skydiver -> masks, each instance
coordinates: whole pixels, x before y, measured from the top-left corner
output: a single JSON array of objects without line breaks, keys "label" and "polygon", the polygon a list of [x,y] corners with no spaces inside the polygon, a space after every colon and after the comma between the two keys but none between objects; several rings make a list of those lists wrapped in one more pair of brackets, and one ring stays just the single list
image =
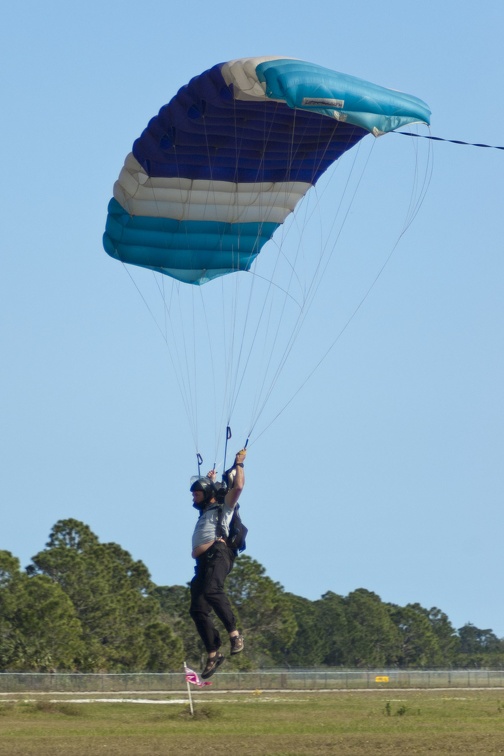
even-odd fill
[{"label": "skydiver", "polygon": [[[190,585],[191,593],[190,614],[207,652],[206,664],[201,675],[203,679],[210,677],[224,661],[224,655],[220,653],[221,641],[219,633],[210,617],[212,608],[223,624],[230,637],[230,653],[234,655],[240,653],[244,647],[244,639],[236,627],[236,621],[228,598],[224,591],[224,583],[233,566],[235,554],[228,546],[225,539],[229,532],[229,526],[234,510],[244,486],[244,462],[247,450],[243,449],[236,454],[234,465],[227,474],[229,487],[221,506],[217,501],[216,471],[212,470],[204,477],[198,478],[190,487],[194,506],[200,513],[192,538],[192,557],[196,560],[195,573]],[[218,532],[219,506],[222,507],[221,536]]]}]

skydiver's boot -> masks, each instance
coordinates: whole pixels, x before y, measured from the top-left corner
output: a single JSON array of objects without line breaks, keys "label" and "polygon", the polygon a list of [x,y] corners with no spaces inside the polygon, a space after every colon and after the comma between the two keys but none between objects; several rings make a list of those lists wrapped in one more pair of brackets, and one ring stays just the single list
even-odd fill
[{"label": "skydiver's boot", "polygon": [[223,655],[218,652],[213,656],[211,657],[209,656],[207,657],[207,661],[204,669],[201,675],[202,679],[207,679],[213,675],[221,664],[224,662],[225,658]]},{"label": "skydiver's boot", "polygon": [[244,639],[242,635],[237,635],[230,638],[231,648],[231,655],[239,654],[244,648]]}]

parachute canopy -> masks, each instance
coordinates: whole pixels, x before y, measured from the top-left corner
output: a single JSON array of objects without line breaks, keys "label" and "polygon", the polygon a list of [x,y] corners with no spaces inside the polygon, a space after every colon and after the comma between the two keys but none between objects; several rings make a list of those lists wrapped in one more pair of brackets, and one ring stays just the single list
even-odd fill
[{"label": "parachute canopy", "polygon": [[280,57],[243,58],[217,65],[192,79],[149,123],[125,161],[110,202],[103,244],[107,253],[118,260],[164,273],[185,283],[200,284],[237,270],[248,270],[264,245],[329,166],[370,132],[377,136],[414,122],[429,123],[430,110],[420,99],[306,62]]}]

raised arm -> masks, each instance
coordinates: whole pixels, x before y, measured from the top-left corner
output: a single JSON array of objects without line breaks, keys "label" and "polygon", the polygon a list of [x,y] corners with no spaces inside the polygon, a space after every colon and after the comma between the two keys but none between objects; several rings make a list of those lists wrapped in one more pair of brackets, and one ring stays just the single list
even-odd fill
[{"label": "raised arm", "polygon": [[246,457],[246,450],[242,448],[236,455],[234,465],[232,469],[234,473],[230,487],[224,499],[225,503],[230,509],[234,508],[244,487],[245,482],[244,469],[244,461]]}]

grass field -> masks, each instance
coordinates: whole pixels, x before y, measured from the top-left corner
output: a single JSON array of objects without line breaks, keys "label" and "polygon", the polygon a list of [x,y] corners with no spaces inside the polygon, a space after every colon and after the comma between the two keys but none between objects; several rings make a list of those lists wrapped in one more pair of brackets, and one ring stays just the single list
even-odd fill
[{"label": "grass field", "polygon": [[242,754],[246,756],[309,756],[376,754],[387,756],[418,754],[429,756],[444,754],[504,754],[504,690],[410,691],[390,690],[322,693],[284,693],[262,692],[236,694],[204,691],[193,693],[194,717],[182,695],[143,695],[141,703],[121,701],[104,702],[99,695],[94,702],[77,701],[77,697],[49,695],[14,700],[5,695],[0,702],[0,755],[5,756],[144,756],[177,756]]}]

